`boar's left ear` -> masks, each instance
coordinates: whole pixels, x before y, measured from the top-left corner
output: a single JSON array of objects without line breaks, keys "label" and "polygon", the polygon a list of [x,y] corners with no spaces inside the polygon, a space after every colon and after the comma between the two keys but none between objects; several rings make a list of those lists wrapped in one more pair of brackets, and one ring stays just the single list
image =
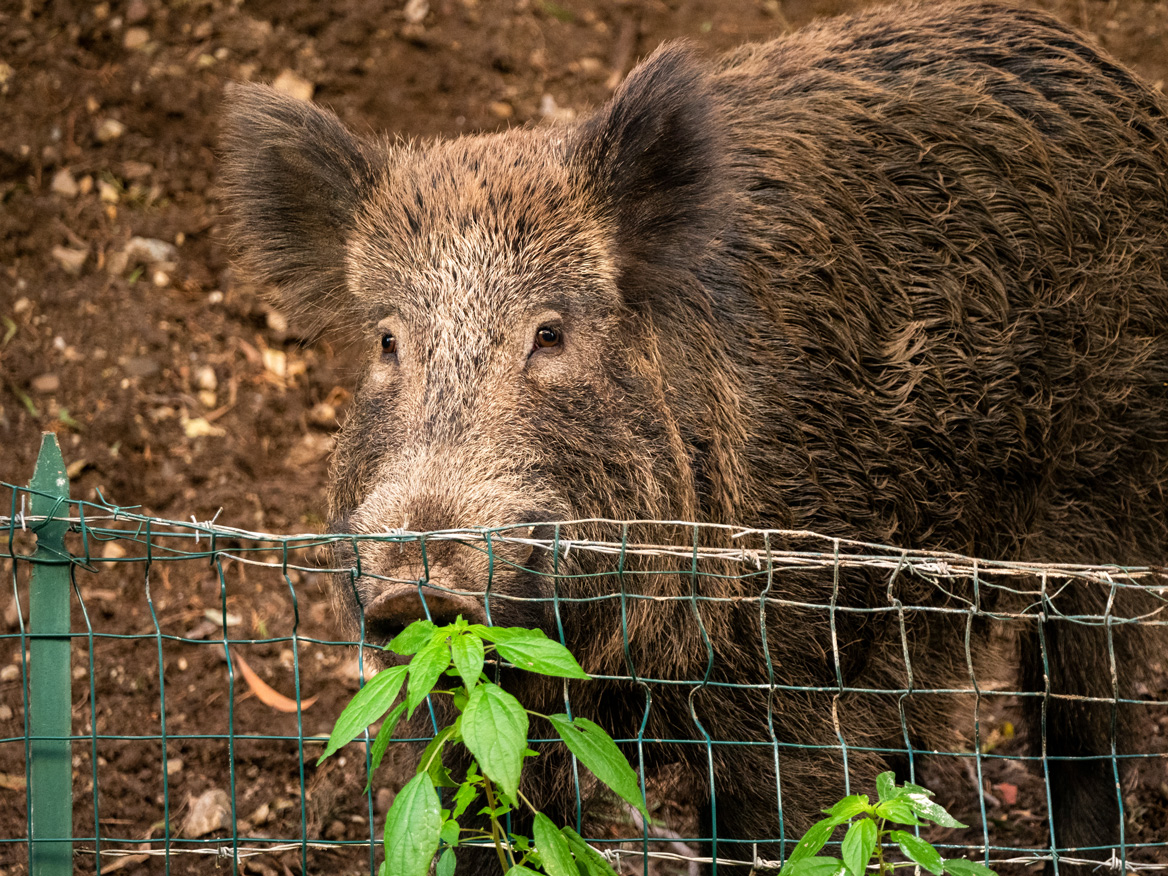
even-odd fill
[{"label": "boar's left ear", "polygon": [[701,63],[684,43],[674,42],[663,46],[633,71],[610,102],[578,128],[569,146],[571,162],[582,171],[583,185],[600,198],[603,207],[616,222],[616,240],[627,294],[634,294],[639,267],[691,268],[724,219],[726,186],[720,118]]},{"label": "boar's left ear", "polygon": [[259,279],[276,287],[287,309],[326,325],[347,309],[346,248],[358,208],[374,181],[368,145],[352,135],[333,114],[262,85],[229,85],[222,143],[226,200],[234,215],[234,233],[246,261]]}]

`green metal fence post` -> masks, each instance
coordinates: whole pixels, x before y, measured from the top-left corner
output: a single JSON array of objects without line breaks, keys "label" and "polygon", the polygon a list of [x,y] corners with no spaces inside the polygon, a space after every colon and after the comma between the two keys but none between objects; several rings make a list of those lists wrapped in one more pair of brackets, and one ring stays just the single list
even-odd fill
[{"label": "green metal fence post", "polygon": [[[66,522],[53,521],[36,524],[37,548],[33,560],[30,587],[30,632],[29,701],[30,755],[30,873],[34,876],[68,876],[72,871],[72,773],[71,750],[70,599],[69,559],[65,547]],[[68,479],[61,451],[53,433],[45,433],[32,481],[31,516],[58,516],[69,499]]]}]

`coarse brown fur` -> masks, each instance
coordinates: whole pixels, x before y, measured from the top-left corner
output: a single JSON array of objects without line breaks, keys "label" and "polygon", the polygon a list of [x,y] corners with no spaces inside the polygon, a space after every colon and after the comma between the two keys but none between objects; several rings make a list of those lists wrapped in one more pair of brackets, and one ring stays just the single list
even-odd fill
[{"label": "coarse brown fur", "polygon": [[[231,92],[225,149],[227,186],[245,256],[293,309],[367,331],[373,351],[334,456],[330,510],[337,531],[431,530],[594,518],[677,520],[813,530],[827,535],[1015,560],[1163,565],[1168,551],[1168,124],[1164,99],[1082,37],[1044,14],[984,2],[870,12],[702,62],[686,45],[668,44],[637,68],[608,105],[583,122],[418,144],[358,140],[328,114],[257,85]],[[551,606],[514,597],[681,596],[757,595],[740,579],[647,574],[663,560],[631,560],[619,585],[581,551],[544,576],[495,569],[491,621],[557,629],[590,672],[759,686],[654,685],[645,727],[646,689],[629,681],[572,685],[572,707],[623,737],[771,742],[768,715],[779,744],[784,836],[798,835],[843,788],[836,719],[848,744],[852,787],[868,787],[885,760],[863,747],[905,748],[898,696],[842,695],[795,690],[768,697],[766,686],[906,688],[906,656],[919,688],[968,688],[964,614],[908,613],[905,643],[896,616],[843,610],[890,604],[884,577],[849,572],[828,624],[831,575],[776,575],[773,590],[808,607],[771,607],[766,617],[773,678],[768,682],[756,605],[739,612],[722,603],[607,599]],[[721,854],[744,857],[750,847],[724,843],[779,835],[774,747],[664,744],[644,745],[645,765],[686,761],[693,800],[709,802],[712,764]],[[1110,634],[1126,694],[1146,632],[1053,620],[1027,627],[1020,644],[1021,689],[1042,692],[1044,649],[1051,693],[1114,698],[1107,643]],[[1110,760],[1065,760],[1050,776],[1058,846],[1114,845],[1120,824]],[[421,553],[385,544],[362,547],[361,568],[391,579],[429,578],[444,589],[483,592],[485,559],[446,542]],[[1109,753],[1113,707],[1054,696],[1046,703],[1047,753],[1055,758]],[[349,625],[383,638],[422,609],[383,580],[341,578],[337,598]],[[555,816],[575,815],[569,765],[552,751],[536,760],[528,794]],[[953,698],[910,697],[907,716],[912,745],[953,747],[944,733]],[[1051,607],[1069,616],[1103,614],[1109,592],[1086,585],[1061,592]],[[929,583],[902,576],[894,597],[905,605],[946,605]],[[530,708],[560,710],[562,687],[514,679]],[[693,538],[692,529],[640,525],[639,540],[661,543]],[[619,526],[578,524],[571,538],[619,539]],[[482,601],[439,597],[440,614],[483,612]],[[972,630],[976,663],[991,653],[984,618]],[[1134,598],[1110,606],[1119,618],[1145,610]],[[537,330],[558,330],[558,345],[532,345]],[[508,546],[516,563],[551,563]]]}]

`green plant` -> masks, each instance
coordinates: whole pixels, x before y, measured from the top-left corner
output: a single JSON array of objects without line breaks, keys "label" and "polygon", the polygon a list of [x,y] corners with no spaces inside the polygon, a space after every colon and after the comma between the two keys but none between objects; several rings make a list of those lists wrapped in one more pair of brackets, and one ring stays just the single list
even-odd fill
[{"label": "green plant", "polygon": [[[796,846],[780,872],[780,876],[865,876],[870,863],[875,860],[877,876],[893,873],[896,868],[918,867],[936,876],[997,876],[990,868],[963,858],[943,859],[932,845],[907,831],[889,828],[888,824],[919,826],[929,822],[948,828],[966,828],[932,799],[933,792],[912,783],[896,786],[893,772],[884,772],[877,777],[878,803],[871,804],[867,795],[852,795],[841,800],[826,812],[828,816],[812,826]],[[838,827],[847,824],[848,828],[841,844],[839,858],[818,855]],[[887,859],[885,846],[895,844],[908,861],[896,862]]]},{"label": "green plant", "polygon": [[[411,658],[407,664],[381,670],[358,692],[339,717],[318,764],[358,736],[368,726],[384,718],[372,746],[370,774],[379,766],[397,725],[431,695],[450,695],[458,715],[452,724],[440,730],[422,752],[417,774],[402,788],[387,813],[384,834],[385,858],[379,876],[426,876],[440,847],[437,876],[454,874],[457,848],[471,842],[492,842],[506,876],[531,876],[537,867],[550,876],[616,876],[606,860],[569,827],[558,828],[534,807],[519,788],[523,760],[538,755],[527,746],[530,715],[548,722],[570,751],[602,782],[647,817],[638,777],[609,735],[592,721],[564,714],[544,715],[525,709],[517,699],[489,680],[483,669],[492,654],[523,670],[549,676],[578,679],[589,678],[566,648],[537,630],[470,624],[459,616],[454,623],[439,627],[426,620],[415,621],[389,643],[387,649]],[[447,745],[463,744],[473,758],[462,779],[455,778],[443,764],[442,753]],[[501,818],[523,806],[533,812],[533,837],[506,834]],[[486,818],[489,828],[463,827],[460,821],[479,797],[486,803],[475,813]],[[451,789],[450,808],[442,807],[437,788]],[[437,687],[444,676],[461,684]]]}]

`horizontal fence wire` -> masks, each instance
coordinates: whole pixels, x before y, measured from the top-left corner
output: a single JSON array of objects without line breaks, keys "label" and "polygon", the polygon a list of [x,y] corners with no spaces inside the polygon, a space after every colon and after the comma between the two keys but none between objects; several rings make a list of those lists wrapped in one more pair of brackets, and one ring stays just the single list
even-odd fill
[{"label": "horizontal fence wire", "polygon": [[[495,623],[531,618],[575,650],[594,681],[565,683],[553,696],[570,713],[606,715],[639,775],[653,816],[649,820],[597,793],[572,761],[573,825],[623,873],[691,874],[701,862],[777,867],[796,841],[805,800],[865,792],[877,766],[890,763],[907,779],[926,781],[969,829],[923,833],[946,857],[967,856],[1009,874],[1052,859],[1050,775],[1083,758],[1048,751],[1046,718],[1060,702],[1111,714],[1108,738],[1095,757],[1111,770],[1125,831],[1114,849],[1060,851],[1059,862],[1168,873],[1168,663],[1163,652],[1145,653],[1138,673],[1111,644],[1135,628],[1159,634],[1167,625],[1164,570],[1146,567],[993,561],[794,531],[747,529],[673,521],[572,521],[492,528],[343,535],[262,533],[206,521],[163,520],[103,501],[60,501],[50,515],[32,515],[30,490],[3,483],[2,558],[10,585],[0,638],[0,872],[18,872],[29,856],[30,731],[28,586],[37,533],[50,523],[67,525],[65,557],[70,572],[74,861],[77,872],[205,872],[209,859],[247,873],[377,873],[384,813],[437,724],[403,733],[366,789],[372,731],[320,766],[315,764],[339,710],[380,665],[380,646],[397,627],[358,610],[350,627],[338,626],[332,606],[369,605],[371,593],[416,591],[418,616],[455,598]],[[1107,642],[1107,661],[1089,669],[1106,682],[1083,694],[1020,682],[1012,671],[1016,639],[1036,632],[1046,671],[1046,636],[1082,626]],[[748,835],[737,812],[743,798],[768,811],[768,835]],[[741,763],[760,765],[746,797],[723,776],[743,776]],[[1061,609],[1075,587],[1099,593],[1098,601]],[[1126,748],[1117,730],[1123,712],[1139,728]],[[477,580],[430,573],[454,567],[482,571]]]}]

